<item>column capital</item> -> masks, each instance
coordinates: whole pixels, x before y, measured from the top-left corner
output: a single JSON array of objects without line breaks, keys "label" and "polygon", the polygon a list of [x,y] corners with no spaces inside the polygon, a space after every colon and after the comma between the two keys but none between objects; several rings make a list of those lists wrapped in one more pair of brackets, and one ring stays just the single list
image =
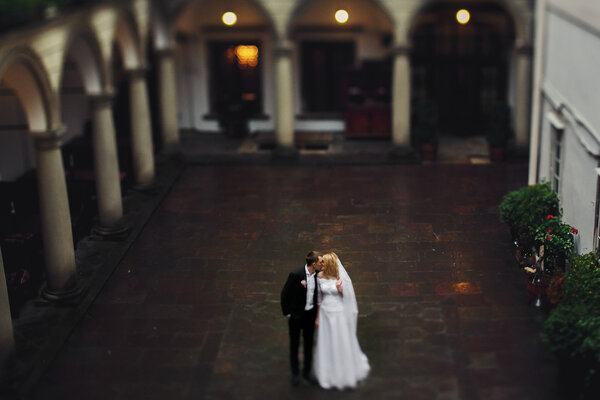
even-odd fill
[{"label": "column capital", "polygon": [[114,93],[112,92],[103,92],[105,93],[101,93],[88,95],[88,99],[92,107],[99,107],[107,105],[111,105],[114,97]]},{"label": "column capital", "polygon": [[172,57],[174,56],[175,50],[172,48],[160,48],[162,49],[157,49],[154,51],[155,55],[159,58],[163,58]]},{"label": "column capital", "polygon": [[126,70],[126,73],[129,79],[132,79],[145,78],[147,73],[147,68],[145,67],[136,67],[138,68],[130,69]]},{"label": "column capital", "polygon": [[287,40],[280,40],[275,44],[274,49],[274,53],[276,56],[283,57],[291,57],[292,53],[293,53],[294,47],[292,42]]},{"label": "column capital", "polygon": [[533,52],[533,47],[531,44],[525,43],[524,44],[520,44],[515,47],[516,51],[517,54],[525,56],[532,56]]},{"label": "column capital", "polygon": [[409,56],[411,52],[411,46],[407,44],[402,44],[404,45],[395,45],[392,50],[393,54],[396,56]]},{"label": "column capital", "polygon": [[29,133],[34,140],[34,145],[37,150],[53,150],[61,147],[61,140],[66,132],[66,125],[62,125],[57,128],[47,131],[30,131]]}]

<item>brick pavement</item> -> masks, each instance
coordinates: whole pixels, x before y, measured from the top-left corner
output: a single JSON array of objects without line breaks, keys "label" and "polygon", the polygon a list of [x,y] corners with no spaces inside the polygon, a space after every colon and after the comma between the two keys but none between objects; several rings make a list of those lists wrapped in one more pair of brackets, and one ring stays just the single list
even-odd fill
[{"label": "brick pavement", "polygon": [[[505,164],[480,166],[456,165],[405,166],[189,166],[127,254],[38,387],[35,399],[279,399],[294,398],[469,399],[555,399],[554,363],[539,344],[540,312],[528,306],[522,275],[513,263],[507,229],[499,222],[497,206],[505,192],[526,184],[526,166]],[[287,326],[280,312],[279,293],[290,269],[302,266],[305,253],[312,248],[337,251],[354,281],[360,309],[358,334],[373,371],[363,387],[347,392],[327,391],[306,385],[290,387]]]}]

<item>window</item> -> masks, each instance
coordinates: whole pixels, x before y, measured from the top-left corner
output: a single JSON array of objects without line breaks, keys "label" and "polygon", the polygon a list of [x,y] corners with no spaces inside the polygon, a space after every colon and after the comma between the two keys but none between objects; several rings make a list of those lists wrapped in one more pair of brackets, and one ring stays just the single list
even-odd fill
[{"label": "window", "polygon": [[600,168],[597,168],[596,171],[598,175],[597,184],[596,189],[597,187],[596,196],[595,208],[594,229],[594,239],[593,243],[594,247],[594,251],[600,249],[600,228],[599,224],[600,216]]},{"label": "window", "polygon": [[562,147],[563,137],[563,131],[559,130],[553,129],[553,144],[552,167],[552,187],[558,194],[560,186],[561,162]]},{"label": "window", "polygon": [[211,112],[220,115],[227,115],[232,112],[236,111],[248,116],[256,115],[262,113],[261,53],[259,42],[211,42],[209,45],[211,61],[210,98]]},{"label": "window", "polygon": [[559,193],[563,152],[562,153],[564,130],[564,125],[559,116],[555,112],[551,112],[547,115],[551,125],[551,161],[550,172],[552,187],[555,192]]},{"label": "window", "polygon": [[301,46],[302,92],[303,111],[307,113],[342,113],[344,105],[344,87],[347,76],[354,64],[355,52],[354,42],[330,42],[302,41]]}]

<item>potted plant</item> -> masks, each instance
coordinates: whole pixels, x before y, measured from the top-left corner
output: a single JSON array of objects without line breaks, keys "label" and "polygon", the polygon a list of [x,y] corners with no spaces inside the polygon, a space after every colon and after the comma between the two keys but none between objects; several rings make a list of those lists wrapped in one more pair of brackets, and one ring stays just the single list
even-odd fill
[{"label": "potted plant", "polygon": [[415,127],[415,141],[419,149],[422,161],[434,161],[437,157],[437,144],[438,146],[437,129],[438,117],[437,106],[432,101],[426,101],[417,108]]},{"label": "potted plant", "polygon": [[578,230],[568,224],[562,222],[559,218],[552,215],[547,215],[546,221],[537,227],[535,233],[535,240],[538,247],[543,248],[544,256],[544,271],[551,275],[558,270],[565,271],[565,263],[567,259],[571,254],[574,248],[574,240],[573,235],[578,234]]},{"label": "potted plant", "polygon": [[561,279],[565,271],[565,262],[572,252],[574,247],[574,241],[573,236],[578,233],[577,229],[560,221],[560,219],[551,215],[548,215],[545,222],[536,228],[535,235],[536,246],[535,251],[535,262],[533,266],[528,266],[523,269],[529,274],[527,281],[527,288],[530,304],[533,300],[535,306],[541,306],[543,300],[547,300],[550,304],[555,304],[560,300],[562,293],[561,294],[562,283]]},{"label": "potted plant", "polygon": [[488,142],[490,159],[493,162],[501,162],[504,158],[505,149],[512,132],[510,125],[510,109],[508,105],[501,102],[497,102],[492,107],[486,130],[486,138]]},{"label": "potted plant", "polygon": [[597,252],[574,256],[571,266],[564,279],[564,298],[551,312],[545,323],[541,337],[543,341],[557,357],[559,361],[559,365],[561,388],[566,398],[589,399],[596,399],[600,391],[600,256]]}]

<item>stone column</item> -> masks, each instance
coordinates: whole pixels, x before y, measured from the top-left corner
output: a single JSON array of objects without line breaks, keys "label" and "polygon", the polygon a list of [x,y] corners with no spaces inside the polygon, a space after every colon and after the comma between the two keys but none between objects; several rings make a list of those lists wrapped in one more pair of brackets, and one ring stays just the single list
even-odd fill
[{"label": "stone column", "polygon": [[112,111],[112,95],[90,95],[90,100],[92,115],[94,165],[96,182],[96,193],[98,201],[99,225],[93,232],[103,235],[108,235],[122,232],[123,227],[118,224],[123,215],[122,197],[119,174],[118,154],[116,142],[116,136]]},{"label": "stone column", "polygon": [[8,294],[1,250],[0,251],[0,384],[6,380],[9,371],[10,365],[14,351],[14,339]]},{"label": "stone column", "polygon": [[529,143],[530,115],[531,81],[531,65],[532,49],[530,45],[522,45],[517,48],[516,57],[516,104],[514,112],[515,134],[515,143],[517,150],[526,151]]},{"label": "stone column", "polygon": [[293,155],[297,154],[294,141],[294,122],[293,89],[292,56],[293,48],[292,43],[285,41],[281,41],[276,44],[274,52],[276,67],[276,142],[277,146],[276,153],[280,155]]},{"label": "stone column", "polygon": [[157,51],[159,84],[159,95],[161,130],[163,150],[166,153],[175,153],[179,148],[180,139],[179,137],[177,97],[176,86],[176,75],[174,55],[172,49],[166,49]]},{"label": "stone column", "polygon": [[150,185],[154,178],[155,173],[152,136],[152,129],[146,80],[146,70],[142,68],[134,70],[129,70],[130,99],[131,119],[131,136],[135,181],[138,187]]},{"label": "stone column", "polygon": [[393,76],[392,81],[392,143],[396,152],[403,153],[412,153],[410,146],[410,126],[411,108],[410,99],[411,89],[410,52],[410,48],[405,45],[400,46],[396,46],[394,50]]},{"label": "stone column", "polygon": [[60,146],[61,131],[53,131],[51,132],[30,132],[35,140],[37,172],[42,236],[46,269],[46,286],[43,291],[42,296],[50,300],[58,300],[78,295],[76,269],[69,203]]}]

